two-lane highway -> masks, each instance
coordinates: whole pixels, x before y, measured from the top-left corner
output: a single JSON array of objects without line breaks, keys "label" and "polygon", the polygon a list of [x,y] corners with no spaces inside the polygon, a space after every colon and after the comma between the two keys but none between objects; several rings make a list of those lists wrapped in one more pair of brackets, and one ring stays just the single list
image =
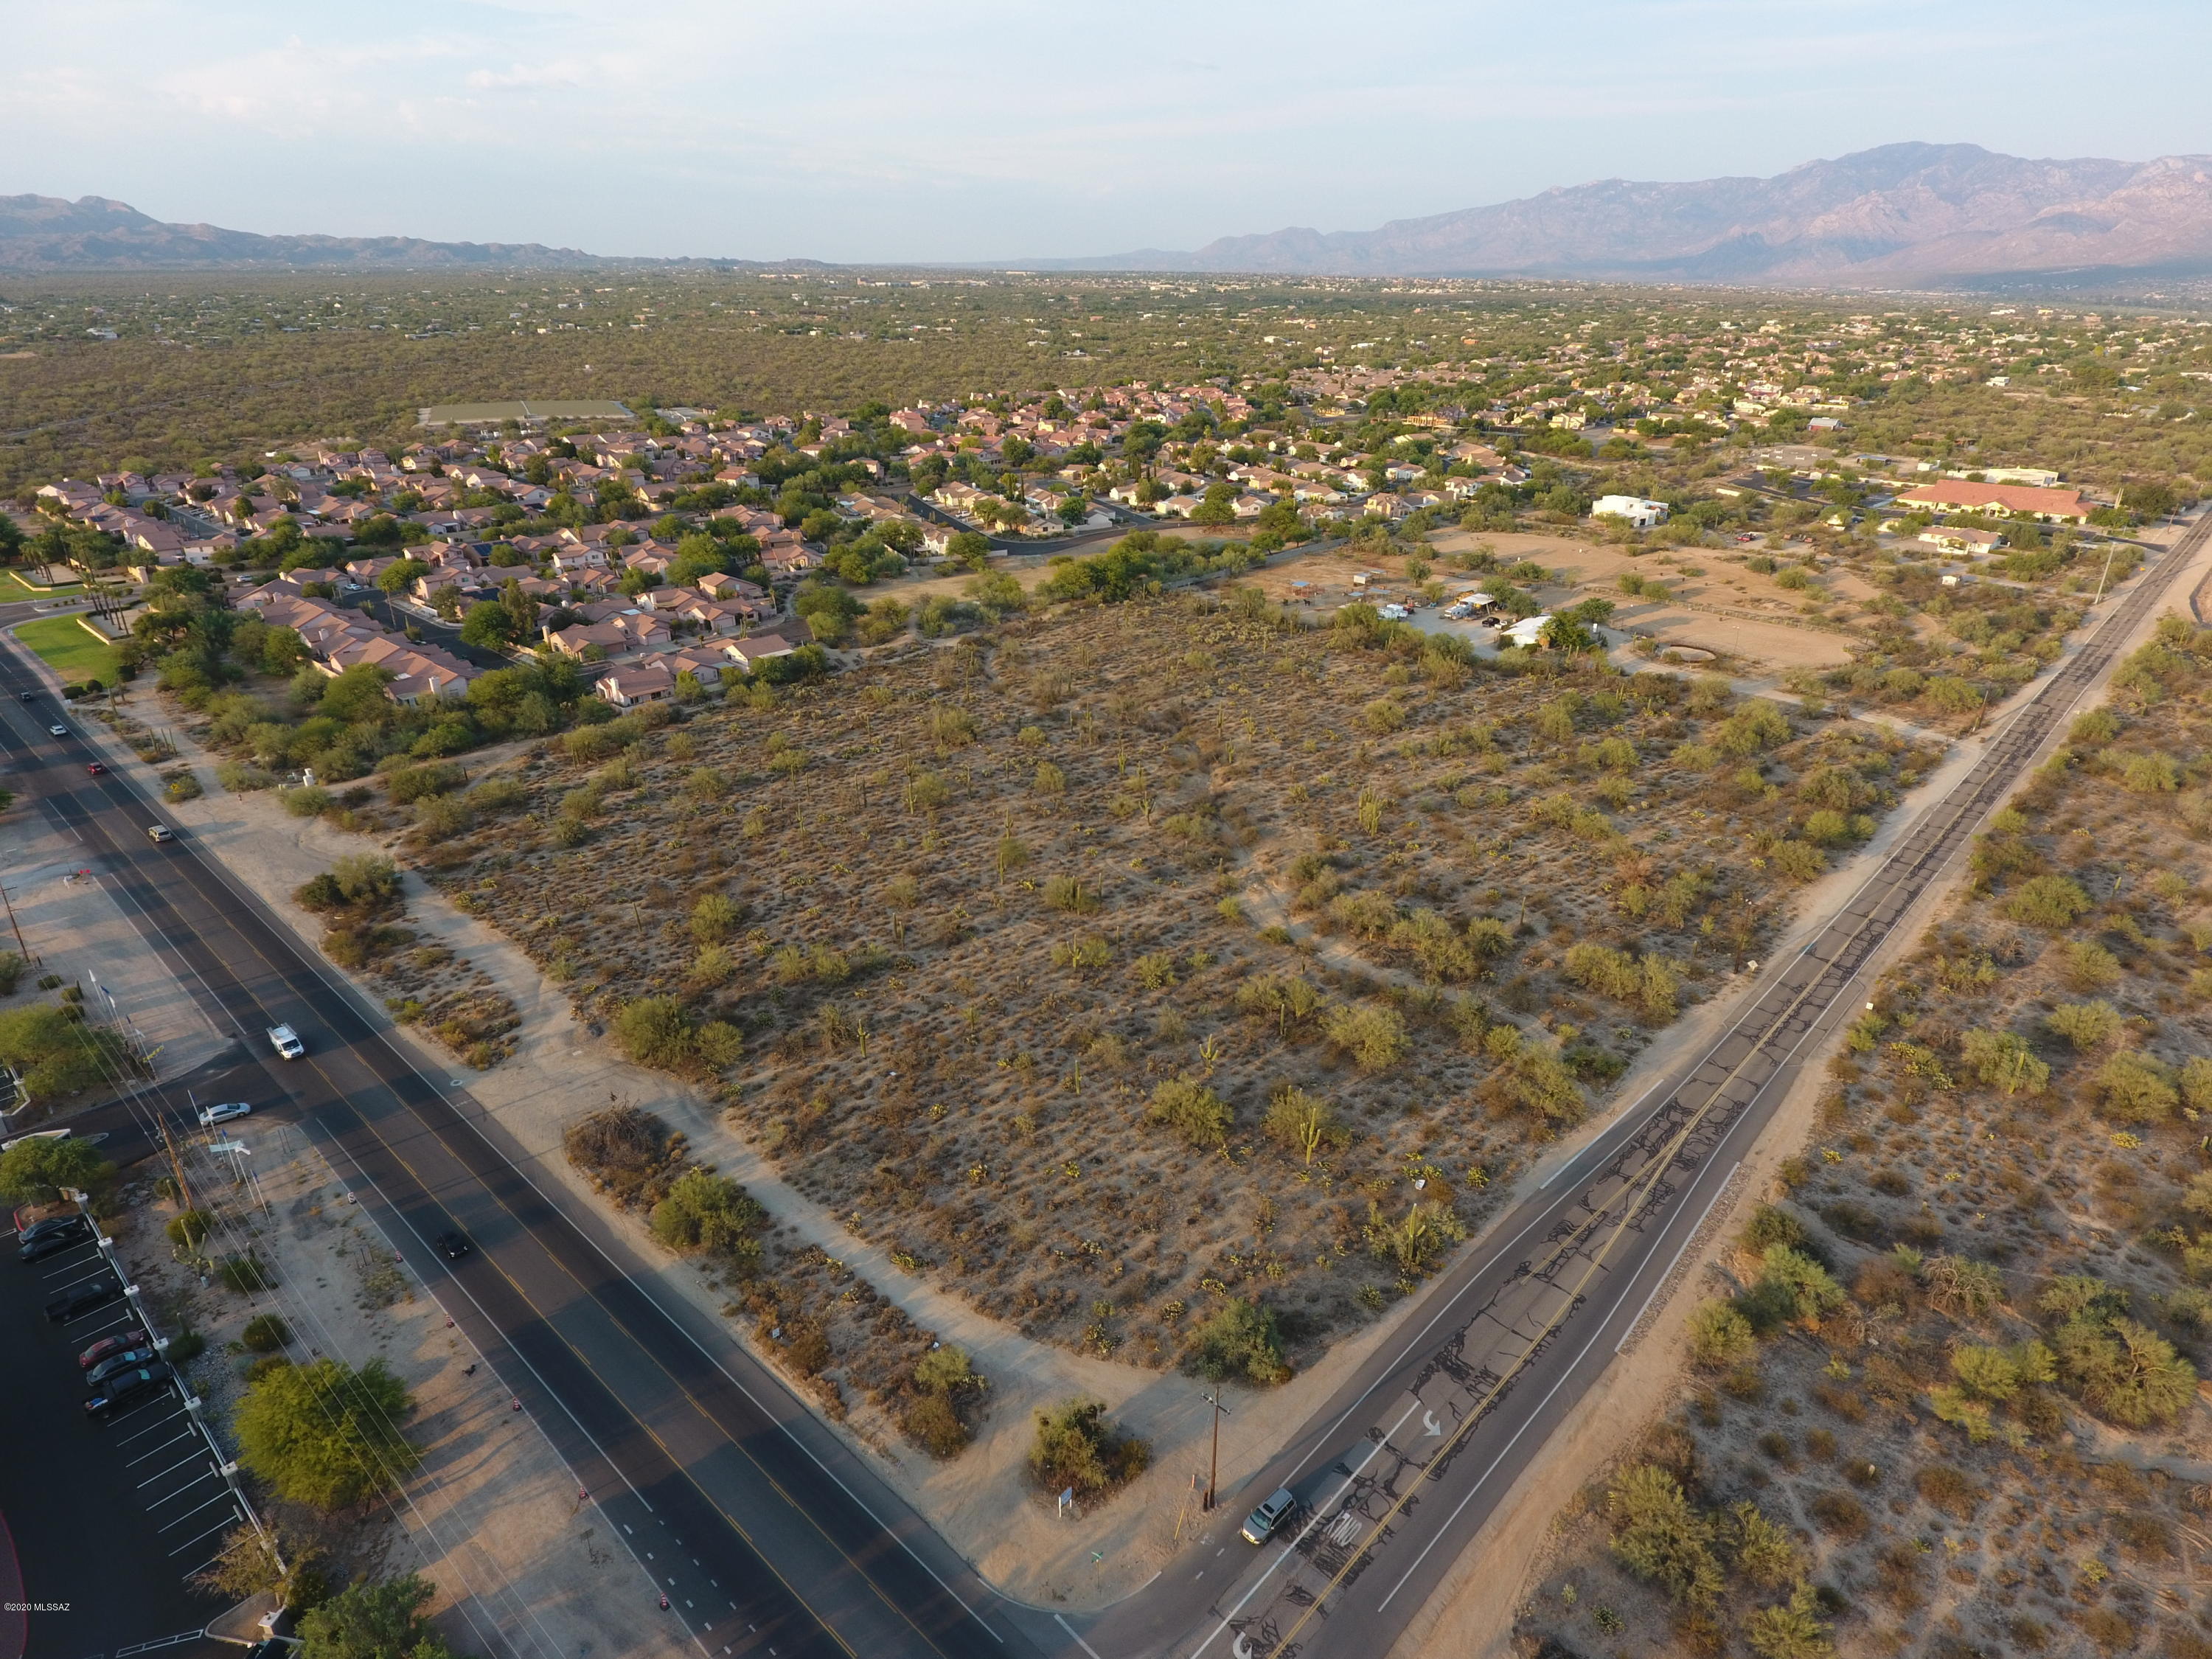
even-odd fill
[{"label": "two-lane highway", "polygon": [[[341,982],[184,836],[156,846],[146,830],[163,816],[118,772],[91,776],[76,712],[58,702],[11,638],[0,661],[0,739],[15,788],[82,845],[98,877],[216,1024],[258,1058],[259,1100],[276,1100],[305,1127],[563,1456],[669,1599],[669,1612],[709,1655],[1022,1656],[1037,1651],[957,1558],[781,1387],[683,1304],[655,1295],[624,1267],[628,1246],[598,1218],[557,1205],[520,1173],[527,1158],[471,1100],[418,1069]],[[307,1058],[288,1064],[268,1055],[264,1030],[289,1023],[307,1040]],[[425,1241],[456,1224],[480,1247],[459,1264],[447,1264]]]}]

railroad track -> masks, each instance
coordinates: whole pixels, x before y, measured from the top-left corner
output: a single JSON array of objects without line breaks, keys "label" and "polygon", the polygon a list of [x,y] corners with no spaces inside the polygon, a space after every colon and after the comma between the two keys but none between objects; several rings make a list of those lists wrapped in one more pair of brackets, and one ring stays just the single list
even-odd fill
[{"label": "railroad track", "polygon": [[[1371,1448],[1355,1465],[1340,1461],[1340,1482],[1302,1516],[1280,1583],[1255,1607],[1253,1595],[1221,1622],[1237,1659],[1294,1659],[1326,1632],[1331,1605],[1386,1559],[1413,1508],[1448,1477],[1479,1426],[1492,1417],[1605,1288],[1622,1289],[1656,1251],[1666,1225],[1729,1134],[1806,1046],[1908,912],[1936,884],[2052,732],[2111,666],[2124,641],[2160,600],[2174,576],[2212,534],[2209,514],[2157,564],[2032,700],[2006,718],[1969,774],[1914,824],[1838,914],[1779,971],[1692,1069],[1558,1206],[1534,1245],[1431,1350],[1383,1415],[1393,1425],[1368,1431]],[[1622,1307],[1618,1294],[1604,1301],[1598,1334]],[[1425,1547],[1397,1583],[1402,1589],[1429,1551]],[[1550,1395],[1526,1413],[1533,1422]]]}]

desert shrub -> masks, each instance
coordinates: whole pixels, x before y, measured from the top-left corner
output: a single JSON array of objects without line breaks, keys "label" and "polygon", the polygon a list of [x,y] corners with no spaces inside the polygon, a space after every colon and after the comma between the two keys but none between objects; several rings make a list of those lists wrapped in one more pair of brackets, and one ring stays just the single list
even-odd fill
[{"label": "desert shrub", "polygon": [[307,786],[301,787],[281,790],[278,798],[287,812],[295,817],[313,818],[319,816],[332,805],[334,799],[330,791],[317,786]]},{"label": "desert shrub", "polygon": [[2044,1022],[2053,1033],[2066,1039],[2077,1050],[2088,1050],[2110,1041],[2120,1030],[2121,1017],[2111,1003],[2100,1000],[2084,1003],[2063,1005],[2053,1010]]},{"label": "desert shrub", "polygon": [[486,779],[467,792],[465,799],[473,809],[483,813],[495,813],[513,811],[526,804],[531,798],[531,791],[519,778],[501,775]]},{"label": "desert shrub", "polygon": [[248,1351],[256,1353],[270,1353],[290,1344],[294,1339],[290,1326],[280,1315],[266,1312],[250,1320],[242,1329],[240,1340]]},{"label": "desert shrub", "polygon": [[1624,1566],[1636,1577],[1661,1588],[1676,1601],[1696,1605],[1708,1604],[1717,1597],[1725,1581],[1713,1548],[1715,1529],[1712,1521],[1694,1508],[1674,1474],[1648,1462],[1625,1469],[1607,1494],[1607,1510],[1613,1527],[1612,1548]]},{"label": "desert shrub", "polygon": [[1240,982],[1234,994],[1234,1006],[1241,1012],[1268,1018],[1276,1024],[1279,1036],[1287,1036],[1296,1029],[1309,1024],[1322,1010],[1321,996],[1314,986],[1302,977],[1255,975]]},{"label": "desert shrub", "polygon": [[1790,1211],[1772,1204],[1762,1204],[1755,1209],[1741,1237],[1743,1249],[1755,1255],[1778,1244],[1800,1250],[1807,1246],[1808,1235],[1802,1221]]},{"label": "desert shrub", "polygon": [[1690,1322],[1690,1346],[1693,1363],[1710,1370],[1727,1370],[1752,1359],[1758,1351],[1757,1339],[1749,1321],[1729,1302],[1709,1299],[1693,1310]]},{"label": "desert shrub", "polygon": [[1149,1462],[1149,1446],[1140,1439],[1121,1433],[1107,1419],[1103,1402],[1078,1399],[1036,1414],[1035,1438],[1028,1458],[1033,1475],[1042,1490],[1054,1495],[1069,1488],[1083,1498],[1107,1495],[1141,1474]]},{"label": "desert shrub", "polygon": [[258,1252],[251,1250],[227,1257],[217,1267],[217,1275],[228,1288],[242,1294],[251,1294],[275,1288],[276,1281],[272,1270],[258,1256]]},{"label": "desert shrub", "polygon": [[2179,1098],[2171,1070],[2151,1057],[2132,1051],[2123,1051],[2109,1058],[2094,1076],[2094,1086],[2106,1116],[2121,1123],[2161,1121],[2174,1112]]},{"label": "desert shrub", "polygon": [[1229,1108],[1213,1091],[1189,1079],[1179,1077],[1164,1080],[1154,1089],[1147,1113],[1149,1120],[1170,1126],[1192,1146],[1208,1150],[1223,1146],[1231,1118]]},{"label": "desert shrub", "polygon": [[1042,890],[1043,902],[1051,908],[1075,915],[1094,915],[1100,908],[1100,902],[1096,894],[1086,890],[1077,877],[1054,876],[1047,879]]},{"label": "desert shrub", "polygon": [[185,1211],[171,1219],[166,1225],[165,1231],[172,1244],[186,1250],[198,1250],[211,1231],[214,1222],[213,1215],[203,1209],[195,1208]]},{"label": "desert shrub", "polygon": [[1790,1316],[1801,1322],[1812,1325],[1844,1305],[1845,1295],[1825,1266],[1802,1251],[1783,1244],[1770,1245],[1760,1256],[1762,1273],[1759,1286],[1786,1297]]},{"label": "desert shrub", "polygon": [[2028,879],[2007,896],[2001,908],[2008,918],[2050,931],[2070,927],[2094,907],[2082,887],[2070,878],[2045,874]]},{"label": "desert shrub", "polygon": [[1741,1502],[1731,1510],[1725,1531],[1738,1567],[1753,1584],[1768,1589],[1778,1588],[1801,1577],[1805,1559],[1790,1530],[1765,1516],[1753,1503]]},{"label": "desert shrub", "polygon": [[1413,1279],[1426,1275],[1466,1235],[1466,1229],[1449,1205],[1432,1201],[1415,1201],[1398,1222],[1390,1222],[1377,1202],[1370,1200],[1367,1218],[1362,1228],[1363,1237],[1371,1254],[1392,1265],[1403,1279]]},{"label": "desert shrub", "polygon": [[1263,1121],[1263,1130],[1281,1146],[1301,1155],[1304,1163],[1310,1166],[1316,1154],[1325,1147],[1338,1147],[1348,1143],[1351,1135],[1328,1103],[1286,1083],[1274,1092]]},{"label": "desert shrub", "polygon": [[397,902],[402,891],[399,873],[391,859],[365,854],[350,854],[339,858],[328,871],[316,876],[294,891],[295,901],[306,909],[321,911],[353,908],[373,909]]},{"label": "desert shrub", "polygon": [[[232,760],[218,763],[216,768],[217,781],[225,790],[235,793],[249,793],[275,787],[278,781],[275,774],[248,763]],[[200,793],[197,778],[192,776],[191,794],[173,798],[187,799]],[[191,776],[187,771],[179,773],[178,776]]]},{"label": "desert shrub", "polygon": [[181,802],[200,798],[204,795],[204,790],[197,775],[190,768],[184,768],[163,775],[163,796],[171,802]]},{"label": "desert shrub", "polygon": [[2033,1054],[2025,1038],[2014,1032],[1977,1030],[1967,1032],[1962,1041],[1961,1057],[1966,1073],[1985,1085],[2002,1088],[2007,1094],[2039,1095],[2048,1085],[2051,1076],[2051,1066]]},{"label": "desert shrub", "polygon": [[13,996],[28,964],[21,956],[13,951],[0,951],[0,997]]},{"label": "desert shrub", "polygon": [[708,892],[701,896],[694,904],[690,919],[690,929],[695,938],[702,943],[719,943],[728,939],[742,921],[744,913],[735,901],[720,892]]},{"label": "desert shrub", "polygon": [[1137,958],[1131,965],[1130,971],[1139,984],[1146,989],[1160,989],[1172,987],[1177,982],[1176,959],[1171,953],[1161,951],[1148,953]]},{"label": "desert shrub", "polygon": [[1929,1304],[1939,1311],[1962,1319],[1983,1319],[2006,1303],[2007,1294],[2002,1274],[1993,1264],[1953,1255],[1939,1255],[1921,1263],[1917,1275],[1925,1287]]},{"label": "desert shrub", "polygon": [[1184,1370],[1215,1382],[1232,1377],[1263,1386],[1286,1381],[1291,1373],[1283,1357],[1281,1339],[1273,1311],[1255,1300],[1232,1299],[1189,1332],[1182,1362]]},{"label": "desert shrub", "polygon": [[468,780],[466,769],[456,762],[434,762],[414,765],[403,765],[393,769],[387,776],[387,787],[392,799],[396,804],[409,804],[429,796],[448,793],[463,787]]},{"label": "desert shrub", "polygon": [[2122,975],[2121,965],[2113,953],[2093,941],[2078,939],[2068,942],[2060,954],[2061,975],[2069,988],[2081,995],[2107,988],[2118,983]]},{"label": "desert shrub", "polygon": [[1638,958],[1627,952],[1584,941],[1569,947],[1562,968],[1568,979],[1589,990],[1633,1006],[1653,1024],[1665,1024],[1674,1018],[1680,981],[1669,963],[1654,955]]},{"label": "desert shrub", "polygon": [[1360,1069],[1370,1072],[1384,1071],[1404,1058],[1410,1048],[1410,1038],[1401,1018],[1393,1010],[1374,1004],[1346,1005],[1331,1011],[1325,1022],[1325,1033],[1329,1042],[1349,1054]]},{"label": "desert shrub", "polygon": [[757,1234],[769,1220],[766,1213],[735,1182],[695,1165],[678,1176],[650,1212],[651,1227],[661,1243],[675,1251],[711,1253],[750,1278],[757,1271],[762,1253]]},{"label": "desert shrub", "polygon": [[680,1000],[670,995],[638,999],[625,1005],[612,1022],[611,1033],[628,1057],[642,1064],[671,1070],[684,1068],[696,1054],[696,1030],[691,1017]]}]

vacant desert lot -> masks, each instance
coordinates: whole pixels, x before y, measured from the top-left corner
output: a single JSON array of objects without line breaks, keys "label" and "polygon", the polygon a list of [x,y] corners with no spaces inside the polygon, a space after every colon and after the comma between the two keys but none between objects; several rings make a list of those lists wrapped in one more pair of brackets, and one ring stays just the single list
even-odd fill
[{"label": "vacant desert lot", "polygon": [[1486,1210],[1486,1190],[1585,1110],[1659,1026],[1761,947],[1789,891],[1872,823],[1925,757],[1893,738],[1843,722],[1796,726],[1770,703],[1735,704],[1723,684],[1588,668],[1559,678],[1469,666],[1413,632],[1303,629],[1252,599],[1228,608],[1204,595],[1097,608],[913,653],[779,701],[697,708],[673,725],[625,720],[547,745],[518,766],[526,803],[428,856],[456,900],[505,929],[632,1048],[707,1084],[798,1187],[905,1264],[1031,1335],[1151,1366],[1172,1362],[1195,1326],[1233,1300],[1257,1300],[1277,1321],[1294,1364],[1409,1290]]}]

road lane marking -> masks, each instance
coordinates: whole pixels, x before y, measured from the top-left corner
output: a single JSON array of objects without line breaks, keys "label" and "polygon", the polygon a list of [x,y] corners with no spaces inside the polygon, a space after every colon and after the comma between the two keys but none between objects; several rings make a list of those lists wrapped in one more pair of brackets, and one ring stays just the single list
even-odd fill
[{"label": "road lane marking", "polygon": [[1669,1281],[1675,1268],[1742,1166],[1740,1158],[1731,1168],[1703,1210],[1649,1294],[1616,1347],[1616,1355],[1641,1321],[1644,1315]]}]

